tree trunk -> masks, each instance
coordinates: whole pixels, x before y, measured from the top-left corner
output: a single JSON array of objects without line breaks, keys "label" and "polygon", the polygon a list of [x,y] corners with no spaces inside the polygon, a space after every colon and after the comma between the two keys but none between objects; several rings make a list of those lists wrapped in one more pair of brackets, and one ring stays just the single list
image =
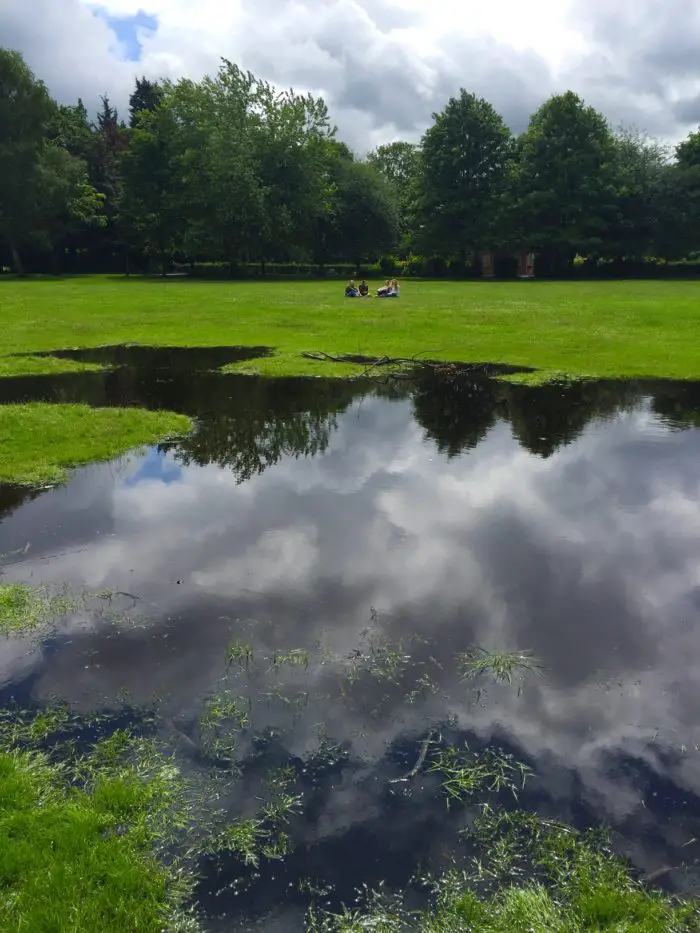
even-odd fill
[{"label": "tree trunk", "polygon": [[14,266],[16,272],[19,277],[26,277],[26,271],[18,249],[14,242],[10,241],[9,245]]}]

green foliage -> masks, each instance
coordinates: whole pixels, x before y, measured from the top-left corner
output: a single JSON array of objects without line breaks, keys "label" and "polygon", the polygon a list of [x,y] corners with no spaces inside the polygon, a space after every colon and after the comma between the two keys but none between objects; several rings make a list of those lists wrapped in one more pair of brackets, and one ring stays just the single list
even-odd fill
[{"label": "green foliage", "polygon": [[45,626],[56,618],[72,611],[78,606],[78,600],[69,597],[66,593],[52,593],[47,587],[29,586],[22,584],[0,584],[0,634],[17,634]]},{"label": "green foliage", "polygon": [[469,839],[476,850],[473,872],[452,870],[430,881],[434,901],[426,911],[408,910],[398,898],[390,898],[383,892],[370,894],[363,905],[333,914],[314,909],[310,914],[309,933],[359,933],[370,930],[394,933],[417,929],[424,933],[591,933],[689,933],[699,928],[700,912],[697,902],[684,902],[645,887],[633,878],[624,862],[613,854],[605,837],[577,833],[568,827],[519,812],[494,814],[487,806],[473,824]]},{"label": "green foliage", "polygon": [[687,138],[676,147],[676,154],[678,165],[684,169],[690,169],[700,167],[700,130],[690,134]]},{"label": "green foliage", "polygon": [[[416,144],[401,141],[383,145],[368,154],[367,161],[383,175],[391,186],[392,198],[398,213],[399,235],[399,251],[401,256],[407,255],[410,251],[414,236],[413,231],[415,223],[415,203],[418,196],[421,169],[420,150]],[[386,269],[385,274],[392,275],[395,269]]]},{"label": "green foliage", "polygon": [[129,98],[130,125],[132,129],[139,125],[144,115],[156,111],[162,100],[162,89],[157,82],[153,82],[144,77],[137,77],[135,88]]},{"label": "green foliage", "polygon": [[176,116],[171,109],[164,107],[152,111],[140,110],[136,127],[131,134],[130,147],[121,154],[121,168],[123,188],[120,204],[120,223],[132,247],[159,258],[162,262],[181,246],[184,238],[184,220],[181,210],[182,184],[176,168],[178,148]]},{"label": "green foliage", "polygon": [[440,751],[428,770],[438,773],[442,776],[442,786],[449,800],[463,801],[477,794],[509,792],[516,798],[532,772],[530,768],[517,760],[512,755],[496,750],[488,749],[482,753],[472,752],[466,745],[462,750],[451,747]]},{"label": "green foliage", "polygon": [[491,674],[494,679],[510,684],[516,672],[541,670],[541,664],[528,653],[518,652],[502,653],[490,653],[483,649],[478,648],[474,650],[460,655],[458,661],[463,677],[468,679],[472,679],[485,674]]},{"label": "green foliage", "polygon": [[98,460],[107,460],[138,446],[158,441],[172,435],[186,432],[192,426],[189,418],[167,412],[151,412],[134,408],[124,409],[114,408],[98,409],[83,405],[33,404],[0,406],[0,481],[27,485],[62,482],[67,478],[66,468]]},{"label": "green foliage", "polygon": [[372,166],[350,160],[337,160],[334,167],[335,196],[328,220],[332,228],[331,237],[332,248],[330,258],[348,256],[355,259],[356,267],[383,252],[390,251],[395,245],[398,232],[398,214],[389,185]]},{"label": "green foliage", "polygon": [[422,140],[419,218],[424,228],[421,240],[446,253],[464,255],[478,249],[490,248],[500,243],[501,206],[512,153],[511,134],[501,117],[488,102],[462,90],[459,97],[450,99],[444,111],[435,115],[435,122],[427,131]]},{"label": "green foliage", "polygon": [[[111,268],[149,270],[156,261],[164,274],[172,263],[224,263],[233,278],[244,264],[256,263],[263,275],[267,264],[312,263],[318,269],[349,260],[355,268],[396,252],[407,275],[478,274],[478,252],[498,251],[497,274],[514,276],[517,252],[535,250],[538,273],[569,274],[575,256],[585,257],[586,271],[642,274],[649,255],[678,260],[697,250],[700,234],[700,133],[690,134],[671,157],[663,146],[630,129],[613,134],[602,115],[570,91],[549,98],[531,118],[528,130],[516,140],[491,104],[464,89],[438,112],[419,145],[400,140],[380,146],[360,160],[338,139],[323,99],[278,89],[225,59],[216,75],[198,81],[137,79],[130,100],[128,128],[108,99],[103,97],[95,124],[90,123],[85,105],[58,106],[17,53],[0,49],[0,242],[16,271],[23,273],[26,254],[32,265],[58,272],[62,263],[80,271]],[[423,263],[413,258],[418,250],[430,256]]]},{"label": "green foliage", "polygon": [[615,136],[615,155],[614,168],[617,197],[617,217],[606,233],[605,243],[601,251],[607,255],[638,259],[642,259],[650,254],[660,241],[659,221],[666,207],[664,192],[670,167],[667,147],[632,129],[620,129]]},{"label": "green foliage", "polygon": [[42,220],[38,195],[38,184],[47,127],[54,113],[54,105],[44,84],[37,80],[18,53],[0,48],[0,238],[10,249],[17,270],[21,275],[24,270],[19,250],[37,229],[42,229]]},{"label": "green foliage", "polygon": [[577,252],[585,254],[602,250],[616,215],[615,166],[616,162],[615,140],[604,118],[571,91],[547,100],[532,117],[527,131],[518,141],[518,159],[511,185],[512,210],[510,218],[512,240],[518,242],[525,242],[544,253],[554,271],[571,262]]},{"label": "green foliage", "polygon": [[70,929],[78,933],[99,930],[109,933],[160,933],[166,918],[166,875],[149,854],[142,836],[130,829],[125,834],[116,831],[122,823],[145,825],[151,793],[142,785],[117,778],[103,779],[90,791],[67,791],[57,783],[55,773],[42,758],[27,754],[0,752],[0,915],[3,931],[31,930],[36,933]]},{"label": "green foliage", "polygon": [[240,639],[227,647],[226,658],[226,662],[227,666],[236,665],[247,670],[253,660],[253,648],[251,644],[243,643]]}]

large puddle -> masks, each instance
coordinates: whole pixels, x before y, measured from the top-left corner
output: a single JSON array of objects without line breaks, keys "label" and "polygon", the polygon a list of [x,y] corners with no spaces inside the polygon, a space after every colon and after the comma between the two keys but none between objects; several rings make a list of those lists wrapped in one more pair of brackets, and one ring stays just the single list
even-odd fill
[{"label": "large puddle", "polygon": [[[478,747],[495,742],[535,770],[520,803],[576,825],[608,823],[618,833],[616,844],[644,874],[663,872],[663,884],[682,893],[696,890],[700,852],[700,426],[700,388],[693,384],[604,382],[530,389],[468,375],[377,383],[225,376],[207,364],[167,365],[147,355],[119,360],[113,371],[0,381],[1,401],[28,399],[165,407],[197,417],[196,430],[181,442],[78,471],[65,487],[34,493],[0,487],[0,544],[4,579],[111,592],[112,608],[130,624],[106,624],[102,614],[75,613],[40,648],[18,638],[0,645],[2,700],[41,705],[63,699],[79,710],[118,709],[126,691],[135,705],[161,698],[162,730],[178,737],[183,766],[204,773],[218,766],[198,745],[198,720],[207,699],[224,690],[247,708],[234,756],[241,772],[227,784],[227,806],[236,816],[253,811],[261,768],[292,763],[304,787],[303,814],[293,822],[294,849],[288,857],[244,872],[232,857],[207,862],[198,894],[210,929],[302,929],[303,878],[333,889],[331,900],[349,900],[361,884],[405,887],[418,870],[446,868],[459,848],[460,811],[448,810],[426,774],[391,784],[414,766],[428,734]],[[487,677],[464,679],[459,657],[474,649],[531,652],[544,670],[517,674],[509,686]]]}]

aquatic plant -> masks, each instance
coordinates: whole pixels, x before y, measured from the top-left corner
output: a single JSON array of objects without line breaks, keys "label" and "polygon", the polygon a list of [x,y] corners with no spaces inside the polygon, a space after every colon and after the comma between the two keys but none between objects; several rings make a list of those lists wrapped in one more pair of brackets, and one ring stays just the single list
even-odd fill
[{"label": "aquatic plant", "polygon": [[282,666],[287,665],[294,667],[301,667],[308,669],[310,657],[308,650],[299,648],[286,651],[281,651],[275,648],[270,659],[270,666],[269,670],[278,673]]},{"label": "aquatic plant", "polygon": [[216,731],[226,722],[231,723],[238,729],[245,729],[250,724],[251,702],[249,697],[235,696],[231,695],[229,691],[224,691],[215,695],[206,700],[199,722],[200,729],[204,731]]},{"label": "aquatic plant", "polygon": [[252,645],[239,640],[228,645],[226,653],[226,662],[227,668],[234,664],[244,669],[248,670],[253,660],[254,652]]},{"label": "aquatic plant", "polygon": [[280,828],[288,822],[291,815],[299,811],[302,797],[288,794],[280,794],[263,804],[254,817],[232,820],[207,835],[201,846],[201,852],[206,855],[215,855],[227,852],[239,857],[245,867],[258,867],[261,858],[280,859],[290,852],[291,844],[290,837]]},{"label": "aquatic plant", "polygon": [[483,675],[490,674],[495,680],[506,683],[511,684],[517,671],[539,672],[543,669],[541,663],[528,652],[511,652],[491,653],[481,648],[476,648],[471,651],[457,655],[458,665],[464,679],[473,679]]},{"label": "aquatic plant", "polygon": [[429,768],[429,772],[438,773],[442,776],[442,787],[450,800],[462,801],[479,793],[498,793],[508,790],[516,799],[532,772],[530,768],[509,754],[497,749],[487,749],[481,752],[471,751],[466,744],[463,748],[448,747],[439,751]]},{"label": "aquatic plant", "polygon": [[359,904],[334,913],[311,906],[307,928],[310,933],[403,933],[408,930],[428,933],[594,933],[696,933],[700,923],[700,902],[685,902],[661,892],[648,889],[635,878],[624,861],[613,853],[609,839],[602,833],[585,834],[530,814],[496,812],[486,807],[470,829],[471,844],[477,848],[472,871],[454,869],[435,877],[422,878],[432,897],[428,909],[410,909],[399,895],[390,896],[384,890],[362,892]]}]

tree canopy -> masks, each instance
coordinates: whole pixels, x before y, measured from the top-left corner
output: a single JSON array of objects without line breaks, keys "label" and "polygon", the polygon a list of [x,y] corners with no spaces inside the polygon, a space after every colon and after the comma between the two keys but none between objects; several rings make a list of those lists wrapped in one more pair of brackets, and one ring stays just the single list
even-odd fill
[{"label": "tree canopy", "polygon": [[527,130],[516,138],[491,103],[464,89],[445,103],[419,142],[400,140],[385,144],[361,157],[340,140],[322,98],[276,88],[224,59],[217,74],[198,81],[135,79],[125,123],[110,99],[59,105],[17,52],[0,48],[0,266],[57,270],[80,261],[83,271],[155,267],[165,271],[171,262],[217,263],[233,272],[244,264],[304,263],[322,267],[344,262],[357,266],[385,259],[410,267],[419,252],[445,269],[453,260],[461,269],[483,250],[506,256],[534,250],[542,269],[558,273],[578,261],[619,263],[678,259],[700,255],[700,129],[671,150],[631,128],[614,131],[602,115],[572,92],[552,96],[532,115]]}]

